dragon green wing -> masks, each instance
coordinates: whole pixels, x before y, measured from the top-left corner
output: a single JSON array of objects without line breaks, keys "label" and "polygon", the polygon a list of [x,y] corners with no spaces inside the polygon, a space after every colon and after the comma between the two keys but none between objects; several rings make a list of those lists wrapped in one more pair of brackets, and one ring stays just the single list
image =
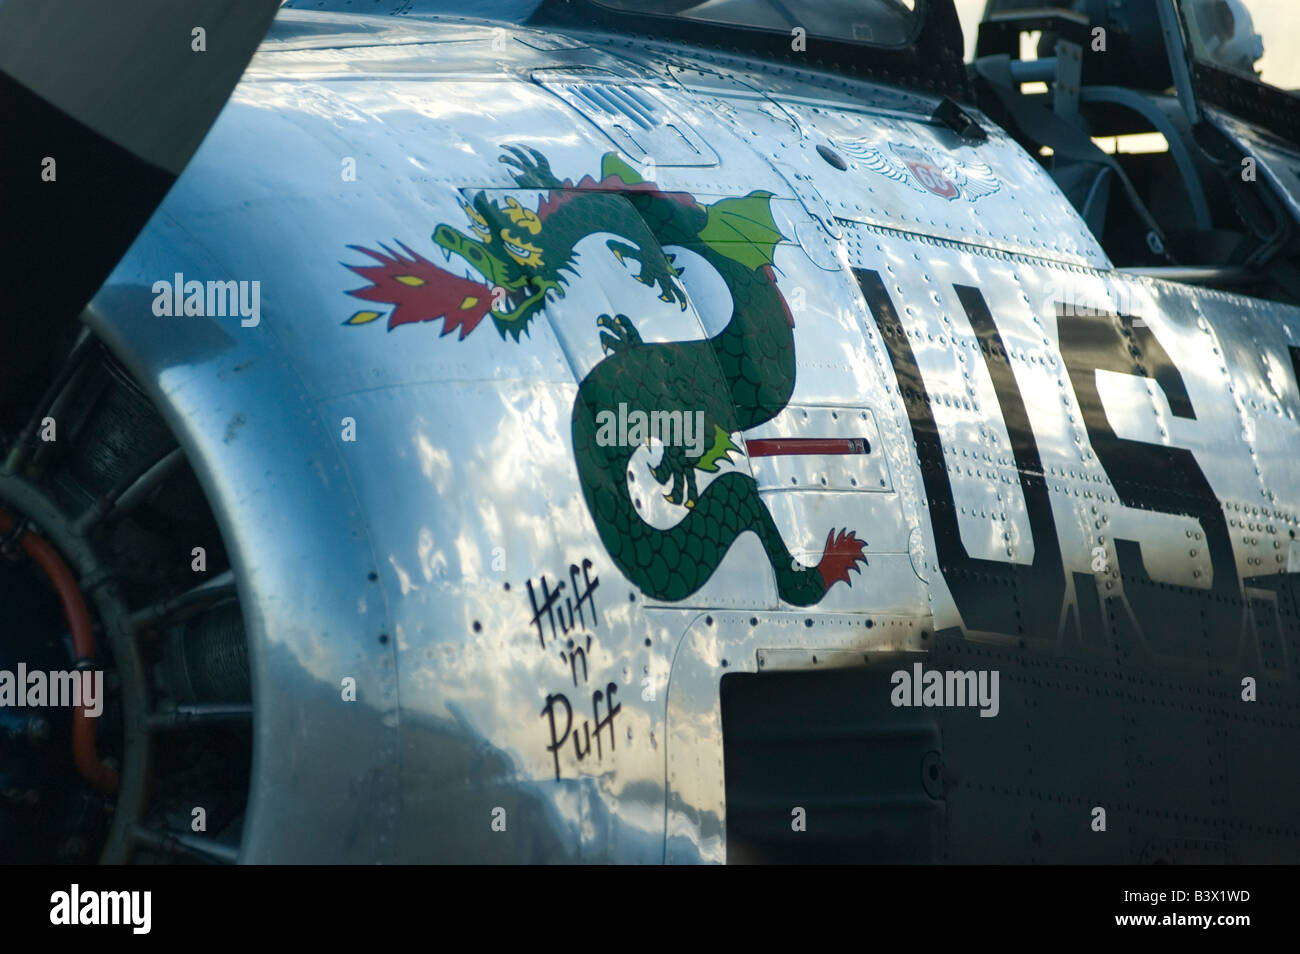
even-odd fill
[{"label": "dragon green wing", "polygon": [[602,157],[601,170],[601,181],[608,180],[612,175],[620,178],[626,185],[636,185],[645,181],[641,175],[630,165],[615,153],[611,152],[606,154]]},{"label": "dragon green wing", "polygon": [[717,253],[728,257],[750,269],[755,269],[772,264],[776,245],[785,239],[774,222],[770,208],[771,192],[756,191],[740,198],[726,198],[706,206],[707,214],[706,224],[700,233],[700,239]]}]

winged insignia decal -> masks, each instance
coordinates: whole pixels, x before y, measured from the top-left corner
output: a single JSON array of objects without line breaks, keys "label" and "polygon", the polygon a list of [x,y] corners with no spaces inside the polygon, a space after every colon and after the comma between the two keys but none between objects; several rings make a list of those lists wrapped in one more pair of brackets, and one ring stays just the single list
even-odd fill
[{"label": "winged insignia decal", "polygon": [[887,152],[866,139],[836,140],[837,147],[871,172],[885,176],[918,192],[927,192],[951,200],[961,198],[973,203],[1000,190],[1001,185],[990,166],[978,160],[962,160],[947,152],[933,153],[911,144],[890,143]]}]

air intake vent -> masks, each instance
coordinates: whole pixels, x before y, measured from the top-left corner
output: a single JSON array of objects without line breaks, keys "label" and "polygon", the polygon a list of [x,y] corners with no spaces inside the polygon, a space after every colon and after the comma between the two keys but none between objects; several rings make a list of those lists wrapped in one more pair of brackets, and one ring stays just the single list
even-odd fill
[{"label": "air intake vent", "polygon": [[533,80],[583,115],[627,156],[637,162],[649,159],[659,166],[715,166],[718,161],[717,155],[680,113],[670,106],[662,91],[650,83],[618,77],[610,73],[576,70],[552,70],[533,73]]},{"label": "air intake vent", "polygon": [[946,808],[942,790],[942,745],[934,710],[893,707],[891,703],[891,673],[925,657],[920,654],[896,653],[854,669],[760,673],[727,673],[720,684],[725,776],[727,863],[920,863],[940,860]]}]

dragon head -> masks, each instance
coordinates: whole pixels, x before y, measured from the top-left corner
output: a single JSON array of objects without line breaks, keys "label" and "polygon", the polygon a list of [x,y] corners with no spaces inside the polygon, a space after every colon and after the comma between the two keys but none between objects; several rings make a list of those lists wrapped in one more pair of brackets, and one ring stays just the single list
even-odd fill
[{"label": "dragon head", "polygon": [[561,283],[541,243],[542,222],[537,213],[524,207],[512,196],[506,197],[504,206],[489,199],[480,191],[471,203],[460,201],[469,224],[469,235],[445,224],[435,230],[432,241],[442,249],[448,261],[453,254],[459,256],[483,277],[492,303],[490,314],[501,333],[510,332],[516,339],[544,304],[549,291],[563,295]]},{"label": "dragon head", "polygon": [[[481,281],[452,274],[404,248],[407,259],[389,251],[388,257],[361,247],[357,249],[381,262],[380,266],[347,266],[373,282],[371,286],[351,292],[356,297],[398,305],[389,320],[389,329],[404,322],[444,319],[444,335],[459,327],[461,339],[489,314],[503,338],[509,333],[516,341],[545,303],[548,292],[564,293],[557,265],[549,262],[541,238],[543,219],[509,195],[503,206],[480,192],[470,202],[459,200],[468,222],[468,233],[442,223],[431,236],[449,263],[454,253],[481,276]],[[378,312],[359,312],[345,323],[360,324],[376,319]]]}]

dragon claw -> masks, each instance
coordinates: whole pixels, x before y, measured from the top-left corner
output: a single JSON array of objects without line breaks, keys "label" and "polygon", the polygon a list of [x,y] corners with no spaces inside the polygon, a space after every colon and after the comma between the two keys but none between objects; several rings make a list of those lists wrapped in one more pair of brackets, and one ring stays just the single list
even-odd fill
[{"label": "dragon claw", "polygon": [[554,175],[546,157],[531,147],[522,148],[514,145],[503,145],[502,149],[507,155],[498,156],[498,161],[512,168],[512,175],[520,187],[553,189],[561,185]]},{"label": "dragon claw", "polygon": [[608,313],[599,315],[596,321],[598,327],[605,330],[601,331],[599,336],[603,352],[619,351],[642,343],[641,339],[630,319],[624,314],[620,314],[611,317]]},{"label": "dragon claw", "polygon": [[839,581],[851,585],[848,572],[855,571],[860,572],[859,563],[866,565],[865,548],[867,543],[858,539],[853,531],[842,530],[837,534],[833,527],[828,534],[822,557],[816,568],[820,574],[827,589]]}]

